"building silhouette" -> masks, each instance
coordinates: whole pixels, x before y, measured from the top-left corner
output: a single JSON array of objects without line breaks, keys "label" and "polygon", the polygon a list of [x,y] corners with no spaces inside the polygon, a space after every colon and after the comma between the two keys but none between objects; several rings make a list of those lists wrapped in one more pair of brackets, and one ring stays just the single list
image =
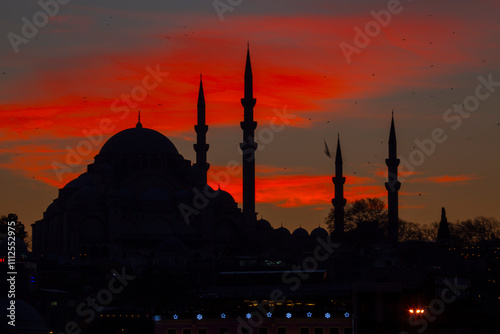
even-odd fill
[{"label": "building silhouette", "polygon": [[[318,227],[309,233],[301,227],[291,233],[284,227],[275,228],[265,219],[257,219],[255,208],[255,136],[253,81],[249,49],[247,49],[242,104],[245,114],[242,122],[243,210],[239,209],[230,193],[207,186],[208,156],[206,106],[201,75],[198,96],[195,152],[196,163],[186,160],[166,136],[142,124],[139,115],[137,124],[112,136],[102,147],[84,173],[64,186],[57,197],[33,226],[33,255],[38,265],[37,282],[38,294],[33,296],[49,329],[63,330],[66,323],[75,316],[74,305],[103,289],[119,268],[135,277],[128,287],[102,308],[93,321],[77,315],[76,320],[86,333],[113,333],[125,326],[132,333],[186,334],[304,334],[395,333],[418,330],[409,310],[417,307],[431,313],[431,301],[440,297],[455,277],[466,290],[445,310],[455,317],[442,317],[434,323],[443,328],[467,327],[469,319],[463,304],[473,298],[475,275],[484,262],[464,262],[442,241],[450,238],[444,208],[437,243],[420,242],[398,243],[398,193],[399,189],[396,132],[392,115],[389,138],[388,179],[385,185],[388,192],[388,208],[387,237],[379,238],[369,234],[358,238],[344,239],[344,187],[343,162],[339,136],[336,150],[334,183],[335,234],[332,239],[324,228]],[[429,329],[428,333],[443,333]],[[489,325],[487,317],[482,324]]]}]

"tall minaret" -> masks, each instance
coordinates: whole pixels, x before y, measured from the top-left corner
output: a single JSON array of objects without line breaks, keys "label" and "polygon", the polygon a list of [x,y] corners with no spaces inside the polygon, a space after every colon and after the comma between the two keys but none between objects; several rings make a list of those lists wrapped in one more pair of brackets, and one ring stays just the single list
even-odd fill
[{"label": "tall minaret", "polygon": [[199,168],[202,173],[202,183],[207,185],[207,172],[209,168],[209,164],[207,162],[207,153],[209,146],[206,142],[206,134],[208,127],[205,123],[205,103],[201,73],[200,76],[200,80],[199,93],[197,105],[197,125],[193,126],[197,134],[197,142],[193,145],[196,152],[196,161],[195,165]]},{"label": "tall minaret", "polygon": [[255,203],[255,151],[257,147],[257,144],[254,139],[254,131],[258,123],[253,120],[253,109],[256,103],[256,99],[253,96],[253,81],[250,57],[249,48],[247,45],[247,54],[244,78],[244,98],[241,99],[242,106],[244,107],[244,121],[240,123],[243,131],[243,142],[239,144],[243,155],[243,212],[246,217],[252,221],[256,220]]},{"label": "tall minaret", "polygon": [[399,225],[398,206],[398,194],[401,184],[398,180],[398,168],[400,161],[397,157],[397,146],[393,114],[392,112],[391,126],[389,140],[389,158],[385,160],[388,167],[388,182],[385,183],[385,186],[388,191],[388,235],[391,242],[396,243],[398,242],[398,229]]},{"label": "tall minaret", "polygon": [[339,135],[338,137],[337,148],[335,162],[335,177],[332,177],[332,180],[335,186],[335,198],[331,200],[334,207],[334,233],[337,237],[344,234],[344,207],[346,203],[346,199],[344,197],[344,184],[346,179],[343,175],[343,164],[341,151],[340,140]]}]

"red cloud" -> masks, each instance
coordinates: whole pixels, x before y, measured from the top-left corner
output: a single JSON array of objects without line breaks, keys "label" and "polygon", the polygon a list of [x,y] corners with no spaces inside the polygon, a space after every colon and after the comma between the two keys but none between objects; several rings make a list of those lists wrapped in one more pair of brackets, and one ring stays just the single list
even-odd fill
[{"label": "red cloud", "polygon": [[474,176],[468,175],[442,175],[444,176],[428,177],[429,178],[410,179],[406,182],[417,183],[453,183],[457,182],[460,183],[464,183],[467,181],[477,179],[479,178]]},{"label": "red cloud", "polygon": [[[262,167],[258,166],[256,169],[259,176],[256,177],[256,202],[261,203],[269,203],[284,207],[295,207],[313,205],[329,204],[334,196],[334,187],[331,179],[332,175],[312,175],[300,174],[280,175],[262,176],[265,175],[274,174],[276,170],[282,170],[282,168],[275,169],[269,166]],[[345,198],[350,201],[368,197],[383,197],[386,193],[383,185],[373,185],[374,180],[366,177],[346,176]],[[217,188],[222,182],[222,189],[231,193],[237,202],[241,203],[242,199],[242,189],[241,170],[237,173],[231,176],[229,170],[224,167],[216,166],[211,166],[209,177],[209,183],[213,188]]]}]

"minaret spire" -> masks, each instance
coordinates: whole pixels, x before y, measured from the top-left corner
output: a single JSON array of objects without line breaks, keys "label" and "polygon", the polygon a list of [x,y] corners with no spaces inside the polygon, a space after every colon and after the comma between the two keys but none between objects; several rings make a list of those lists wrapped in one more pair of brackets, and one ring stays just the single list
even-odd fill
[{"label": "minaret spire", "polygon": [[343,163],[340,142],[340,138],[338,134],[337,151],[336,150],[335,166],[335,177],[332,177],[332,180],[335,186],[335,198],[331,200],[334,207],[334,235],[337,237],[341,237],[344,233],[344,208],[346,203],[346,199],[344,197],[344,186],[346,178],[343,175]]},{"label": "minaret spire", "polygon": [[385,160],[388,167],[388,182],[384,183],[388,193],[388,235],[391,242],[396,243],[398,242],[398,229],[399,225],[398,204],[398,192],[402,184],[398,180],[398,168],[400,161],[397,157],[397,145],[394,121],[394,114],[392,113],[390,133],[388,147],[389,145],[389,158]]},{"label": "minaret spire", "polygon": [[136,125],[136,128],[142,128],[142,125],[140,121],[140,109],[138,112],[138,121]]},{"label": "minaret spire", "polygon": [[197,107],[197,125],[193,126],[197,134],[197,142],[193,145],[196,153],[196,161],[195,166],[197,166],[201,172],[202,176],[201,179],[201,184],[207,184],[207,172],[209,168],[209,164],[207,162],[207,153],[209,146],[206,142],[206,132],[208,131],[208,127],[205,122],[205,101],[202,80],[202,76],[200,72],[200,81],[198,98]]},{"label": "minaret spire", "polygon": [[441,213],[441,218],[440,223],[438,229],[437,237],[436,241],[443,244],[450,245],[451,241],[451,235],[448,222],[447,220],[445,208],[443,207],[442,206]]},{"label": "minaret spire", "polygon": [[254,134],[257,124],[253,118],[253,109],[256,103],[256,99],[253,96],[253,79],[252,72],[249,49],[249,45],[247,43],[247,53],[244,80],[244,98],[241,99],[242,106],[244,107],[244,121],[240,123],[243,134],[243,142],[239,144],[243,155],[243,212],[245,216],[250,222],[254,222],[256,219],[255,204],[255,151],[257,148],[257,144],[254,139]]}]

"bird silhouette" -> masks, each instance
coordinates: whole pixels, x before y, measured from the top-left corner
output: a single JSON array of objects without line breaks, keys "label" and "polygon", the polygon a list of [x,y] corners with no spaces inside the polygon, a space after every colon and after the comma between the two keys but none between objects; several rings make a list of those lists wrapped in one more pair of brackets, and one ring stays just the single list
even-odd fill
[{"label": "bird silhouette", "polygon": [[324,141],[324,146],[325,144],[324,152],[329,158],[333,158],[332,157],[327,144],[325,138]]}]

